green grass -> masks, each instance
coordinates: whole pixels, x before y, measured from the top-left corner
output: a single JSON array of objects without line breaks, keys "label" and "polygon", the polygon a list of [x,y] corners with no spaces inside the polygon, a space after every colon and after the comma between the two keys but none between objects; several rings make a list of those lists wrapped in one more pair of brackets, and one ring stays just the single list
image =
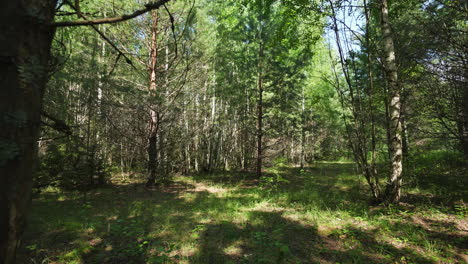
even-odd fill
[{"label": "green grass", "polygon": [[[119,185],[92,191],[85,196],[77,193],[61,193],[55,190],[43,193],[33,201],[29,224],[20,254],[20,263],[462,263],[467,261],[467,236],[466,206],[448,203],[416,203],[413,196],[399,206],[385,207],[369,207],[368,202],[368,190],[363,178],[357,176],[353,164],[345,163],[319,163],[304,170],[284,167],[270,170],[268,175],[276,179],[278,175],[284,180],[263,183],[256,181],[248,174],[226,172],[206,175],[178,176],[171,186],[148,190],[138,183]],[[408,186],[406,190],[416,195],[424,191],[421,186]]]}]

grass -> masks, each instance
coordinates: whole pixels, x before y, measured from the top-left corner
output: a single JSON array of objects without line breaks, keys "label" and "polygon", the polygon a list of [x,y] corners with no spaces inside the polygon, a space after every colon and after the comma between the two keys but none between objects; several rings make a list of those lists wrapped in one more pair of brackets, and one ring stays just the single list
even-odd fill
[{"label": "grass", "polygon": [[[226,172],[222,173],[186,176],[177,176],[170,186],[149,190],[137,182],[115,185],[83,194],[52,191],[46,192],[34,199],[28,227],[20,254],[20,263],[375,263],[466,263],[468,250],[466,211],[465,205],[446,198],[447,203],[432,203],[414,198],[425,191],[424,186],[408,186],[406,191],[412,193],[401,205],[389,207],[372,207],[368,206],[367,187],[363,179],[357,176],[352,163],[319,163],[304,170],[284,167],[270,171],[270,176],[281,181],[256,181],[248,174]],[[431,196],[443,201],[444,197]]]}]

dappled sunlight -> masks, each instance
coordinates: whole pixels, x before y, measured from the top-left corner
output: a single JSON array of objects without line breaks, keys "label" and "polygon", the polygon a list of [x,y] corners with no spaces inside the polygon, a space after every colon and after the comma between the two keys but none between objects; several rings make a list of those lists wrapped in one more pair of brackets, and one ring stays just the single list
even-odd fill
[{"label": "dappled sunlight", "polygon": [[241,240],[240,240],[233,242],[233,243],[225,248],[224,248],[223,252],[231,258],[240,258],[243,251],[242,248],[245,242]]},{"label": "dappled sunlight", "polygon": [[[279,262],[298,263],[395,263],[431,263],[439,260],[456,259],[461,261],[466,258],[464,246],[467,233],[465,219],[438,211],[432,212],[425,209],[408,210],[406,205],[399,207],[369,207],[364,194],[359,192],[359,183],[348,164],[338,164],[327,163],[327,169],[342,172],[337,176],[327,170],[309,169],[296,179],[297,169],[284,170],[284,177],[291,181],[276,189],[257,187],[244,188],[237,183],[233,185],[216,183],[179,176],[176,182],[166,188],[148,189],[130,184],[110,188],[88,195],[85,201],[83,196],[50,193],[33,200],[34,208],[30,227],[25,238],[24,254],[35,260],[49,259],[62,263],[141,263],[163,260],[167,263],[275,263]],[[58,217],[51,218],[51,212]],[[63,201],[56,203],[63,196]]]},{"label": "dappled sunlight", "polygon": [[229,191],[229,189],[218,186],[211,186],[204,183],[198,182],[196,183],[194,183],[194,188],[192,189],[188,189],[185,191],[190,192],[203,192],[205,191],[212,194],[220,194],[225,193]]}]

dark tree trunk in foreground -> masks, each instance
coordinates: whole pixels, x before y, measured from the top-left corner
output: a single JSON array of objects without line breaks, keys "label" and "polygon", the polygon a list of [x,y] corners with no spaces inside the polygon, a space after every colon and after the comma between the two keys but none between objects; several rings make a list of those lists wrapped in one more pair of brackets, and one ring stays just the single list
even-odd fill
[{"label": "dark tree trunk in foreground", "polygon": [[381,0],[381,27],[383,38],[384,66],[386,74],[386,80],[388,84],[389,104],[389,112],[390,126],[389,124],[390,143],[391,169],[385,194],[384,200],[391,203],[395,203],[399,201],[401,195],[402,171],[402,158],[403,154],[402,141],[401,105],[401,93],[398,80],[397,67],[395,55],[395,51],[389,19],[387,0]]},{"label": "dark tree trunk in foreground", "polygon": [[54,23],[55,8],[57,7],[57,0],[1,0],[0,5],[0,264],[9,264],[14,263],[17,249],[20,244],[31,196],[32,178],[37,159],[37,141],[40,129],[40,116],[43,97],[48,77],[51,45],[56,26],[72,26],[113,23],[131,19],[149,11],[160,7],[170,0],[162,0],[150,4],[146,4],[144,8],[136,11],[129,15],[93,20],[69,21]]},{"label": "dark tree trunk in foreground", "polygon": [[36,163],[37,141],[39,132],[41,105],[47,78],[51,44],[54,33],[54,29],[48,25],[54,18],[56,0],[31,0],[27,1],[9,0],[3,0],[0,5],[0,263],[5,264],[15,263],[16,250],[20,244],[31,195],[32,177]]}]

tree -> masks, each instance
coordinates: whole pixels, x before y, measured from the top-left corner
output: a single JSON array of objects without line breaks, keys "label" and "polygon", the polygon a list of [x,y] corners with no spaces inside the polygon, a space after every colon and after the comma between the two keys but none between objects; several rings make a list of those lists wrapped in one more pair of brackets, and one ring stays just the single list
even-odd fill
[{"label": "tree", "polygon": [[[157,108],[156,110],[156,105],[153,104],[149,106],[150,120],[149,124],[148,149],[147,148],[148,156],[148,163],[149,177],[147,182],[147,186],[155,185],[156,180],[157,168],[158,156],[157,158],[158,152],[157,146],[158,137],[157,137],[160,124],[160,114]],[[149,91],[152,96],[154,96],[158,93],[157,88],[157,78],[156,73],[158,65],[158,31],[158,15],[157,11],[152,11],[151,16],[152,20],[151,27],[150,59],[150,64],[148,68],[150,72],[150,80]]]},{"label": "tree", "polygon": [[[374,201],[378,201],[381,197],[381,193],[378,174],[376,167],[376,160],[377,144],[376,146],[375,109],[376,110],[373,72],[372,49],[370,42],[370,36],[369,17],[366,0],[364,3],[365,29],[363,33],[357,32],[349,27],[344,21],[339,21],[336,10],[338,8],[344,8],[344,12],[356,12],[353,9],[347,10],[347,7],[337,6],[331,1],[329,1],[331,13],[332,29],[334,33],[338,55],[339,66],[341,67],[342,76],[333,68],[335,75],[332,82],[338,91],[343,112],[342,116],[346,129],[346,134],[349,146],[353,154],[353,158],[368,184]],[[352,49],[353,41],[365,48],[359,52]],[[345,86],[340,84],[345,82]]]},{"label": "tree", "polygon": [[[466,116],[467,80],[466,76],[467,70],[466,44],[467,38],[465,21],[466,19],[467,1],[432,1],[425,3],[418,1],[408,1],[407,3],[390,6],[393,29],[400,34],[395,35],[396,51],[402,55],[398,58],[399,70],[399,79],[404,85],[403,101],[409,100],[409,103],[404,104],[404,109],[408,109],[409,114],[405,114],[413,123],[409,130],[413,136],[412,142],[421,137],[430,137],[434,143],[450,148],[454,146],[466,156],[468,152],[466,134]],[[419,109],[415,113],[411,115],[413,109]],[[408,37],[413,40],[409,45]]]},{"label": "tree", "polygon": [[1,42],[0,47],[1,64],[0,69],[0,118],[1,122],[0,139],[0,263],[14,263],[16,250],[20,243],[30,200],[32,184],[32,175],[35,168],[38,134],[43,95],[48,76],[51,43],[54,33],[54,28],[48,25],[53,21],[55,10],[55,1],[3,1],[0,8],[0,25],[1,29],[0,38]]},{"label": "tree", "polygon": [[386,189],[384,198],[390,202],[394,203],[400,201],[402,177],[403,164],[402,132],[401,113],[401,90],[398,78],[398,70],[396,62],[395,51],[389,18],[389,12],[387,0],[381,0],[380,5],[381,23],[381,27],[384,45],[383,49],[384,53],[384,66],[386,74],[386,80],[388,84],[389,104],[389,115],[390,121],[389,132],[391,143],[390,147],[391,165],[389,180]]},{"label": "tree", "polygon": [[32,185],[32,177],[36,162],[37,144],[43,96],[49,73],[50,49],[56,26],[69,26],[90,25],[119,22],[136,17],[153,9],[157,9],[170,0],[161,0],[157,2],[148,4],[144,8],[127,15],[117,17],[92,20],[85,20],[53,22],[56,10],[65,4],[65,2],[39,0],[21,1],[6,0],[1,3],[0,10],[0,41],[0,88],[0,120],[2,128],[0,132],[0,263],[9,264],[15,261],[16,250],[21,242],[21,238],[29,205]]},{"label": "tree", "polygon": [[219,67],[217,71],[219,83],[225,90],[225,98],[237,105],[243,101],[241,123],[244,135],[242,141],[247,142],[255,142],[255,158],[250,158],[251,144],[247,144],[244,148],[243,163],[245,169],[251,160],[254,160],[256,176],[260,178],[266,155],[270,159],[287,152],[285,146],[287,141],[294,144],[294,140],[289,141],[285,139],[292,134],[300,124],[301,109],[299,101],[306,76],[304,72],[311,62],[313,45],[319,38],[321,32],[319,20],[320,16],[313,11],[309,10],[309,4],[300,5],[287,1],[275,1],[259,0],[251,2],[245,1],[238,2],[232,1],[224,2],[218,5],[225,7],[214,11],[218,27],[219,44],[218,51]]}]

